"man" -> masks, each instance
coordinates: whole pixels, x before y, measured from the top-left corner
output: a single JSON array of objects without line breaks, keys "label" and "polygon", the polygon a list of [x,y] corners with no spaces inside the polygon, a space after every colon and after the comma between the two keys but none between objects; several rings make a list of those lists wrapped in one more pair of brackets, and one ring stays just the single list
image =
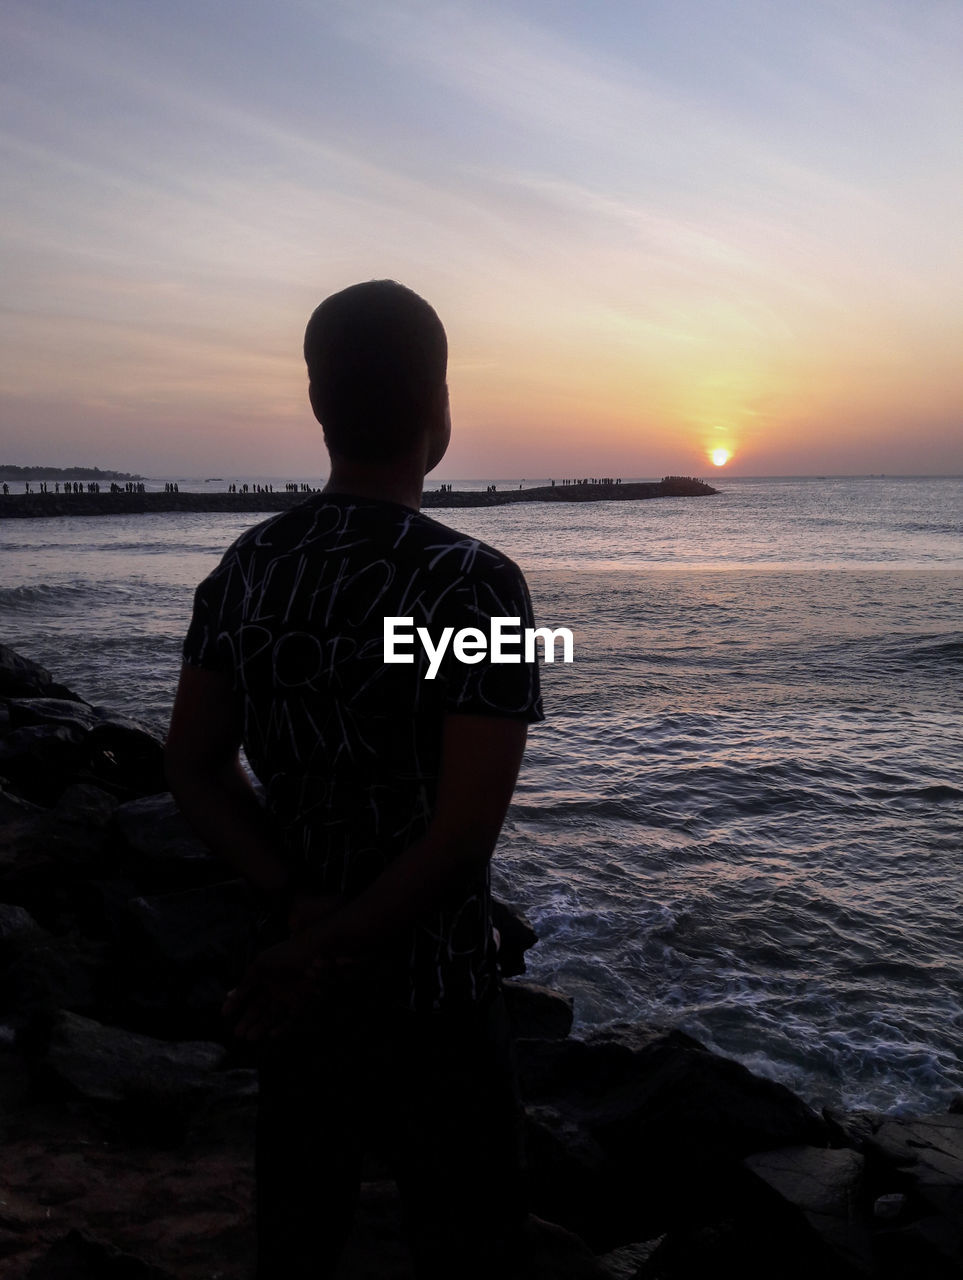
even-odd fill
[{"label": "man", "polygon": [[[374,281],[333,294],[312,315],[305,338],[310,400],[332,458],[325,491],[241,536],[197,592],[167,747],[168,777],[182,810],[213,849],[244,875],[273,914],[276,941],[261,952],[224,1008],[238,1036],[261,1041],[257,1151],[259,1280],[332,1276],[358,1199],[362,1153],[370,1136],[384,1147],[401,1191],[417,1277],[520,1275],[525,1211],[521,1188],[518,1107],[490,914],[489,863],[515,783],[529,723],[543,718],[535,663],[497,663],[476,652],[460,661],[451,645],[432,679],[425,645],[411,645],[411,662],[384,662],[385,618],[409,618],[438,645],[445,628],[486,630],[493,616],[533,623],[527,589],[517,566],[501,554],[418,513],[424,478],[443,458],[450,437],[444,329],[425,300],[392,281]],[[238,760],[241,744],[266,793],[262,808]]]}]

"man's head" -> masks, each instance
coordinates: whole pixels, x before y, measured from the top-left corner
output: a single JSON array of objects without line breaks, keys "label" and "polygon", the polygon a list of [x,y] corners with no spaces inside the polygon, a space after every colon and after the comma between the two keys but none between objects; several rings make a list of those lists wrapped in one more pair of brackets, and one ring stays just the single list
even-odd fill
[{"label": "man's head", "polygon": [[420,447],[427,434],[438,435],[447,413],[446,367],[447,345],[445,331],[434,309],[413,291],[391,280],[357,284],[327,298],[314,312],[305,331],[304,353],[308,368],[311,406],[324,431],[325,441],[332,456],[363,462],[391,462]]}]

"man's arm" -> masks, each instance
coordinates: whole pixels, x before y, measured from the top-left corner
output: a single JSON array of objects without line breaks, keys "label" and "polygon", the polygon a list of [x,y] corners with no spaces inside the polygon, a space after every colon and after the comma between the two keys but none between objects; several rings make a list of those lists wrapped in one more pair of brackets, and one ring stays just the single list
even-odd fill
[{"label": "man's arm", "polygon": [[360,959],[390,945],[461,881],[485,866],[493,851],[510,801],[523,754],[527,731],[526,723],[514,719],[469,715],[450,715],[445,719],[441,765],[434,815],[424,836],[401,853],[363,893],[284,943],[261,954],[228,1002],[225,1012],[236,1020],[235,1033],[252,1039],[276,1029],[279,1013],[283,1019],[284,991],[312,963],[320,974],[335,963]]},{"label": "man's arm", "polygon": [[492,855],[511,799],[526,742],[527,724],[513,719],[466,715],[449,715],[444,722],[441,766],[434,812],[425,836],[405,850],[362,893],[314,927],[317,950],[337,958],[352,958],[390,944],[425,912],[441,901],[449,890],[484,866]]},{"label": "man's arm", "polygon": [[285,892],[288,875],[277,854],[270,824],[238,759],[242,728],[230,680],[223,674],[185,664],[182,669],[165,750],[165,771],[169,785],[185,818],[210,849],[243,876],[267,903],[277,902]]}]

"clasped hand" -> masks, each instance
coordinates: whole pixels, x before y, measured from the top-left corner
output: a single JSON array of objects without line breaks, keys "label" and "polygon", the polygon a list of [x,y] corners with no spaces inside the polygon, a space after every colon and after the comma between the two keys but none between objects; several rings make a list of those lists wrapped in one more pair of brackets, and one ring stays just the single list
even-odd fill
[{"label": "clasped hand", "polygon": [[318,925],[342,904],[340,899],[328,897],[300,897],[292,903],[288,916],[289,937],[263,950],[250,965],[238,986],[227,995],[222,1011],[238,1039],[255,1040],[268,1036],[275,1037],[292,1028],[300,1016],[322,1001],[334,982],[337,966],[335,959],[326,955],[319,943]]}]

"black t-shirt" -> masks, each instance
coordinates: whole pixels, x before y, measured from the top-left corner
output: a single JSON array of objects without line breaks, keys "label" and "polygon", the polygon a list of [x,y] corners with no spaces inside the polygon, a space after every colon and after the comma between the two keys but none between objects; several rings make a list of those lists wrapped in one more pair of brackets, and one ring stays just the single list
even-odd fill
[{"label": "black t-shirt", "polygon": [[[450,642],[434,678],[428,680],[429,658],[418,637],[397,651],[413,655],[410,665],[384,662],[384,618],[412,618],[408,632],[427,627],[436,647],[444,628],[477,628],[487,635],[491,617],[518,618],[520,630],[534,626],[527,587],[518,566],[494,549],[405,506],[325,493],[242,534],[198,588],[184,650],[185,662],[229,674],[242,708],[244,747],[280,834],[282,855],[299,881],[318,893],[355,896],[426,830],[434,807],[444,717],[450,713],[509,717],[531,722],[542,719],[537,663],[524,661],[524,645],[518,663],[462,662]],[[480,999],[490,991],[495,973],[487,867],[417,925],[394,959],[395,991],[384,993],[414,1009],[437,1008]]]}]

